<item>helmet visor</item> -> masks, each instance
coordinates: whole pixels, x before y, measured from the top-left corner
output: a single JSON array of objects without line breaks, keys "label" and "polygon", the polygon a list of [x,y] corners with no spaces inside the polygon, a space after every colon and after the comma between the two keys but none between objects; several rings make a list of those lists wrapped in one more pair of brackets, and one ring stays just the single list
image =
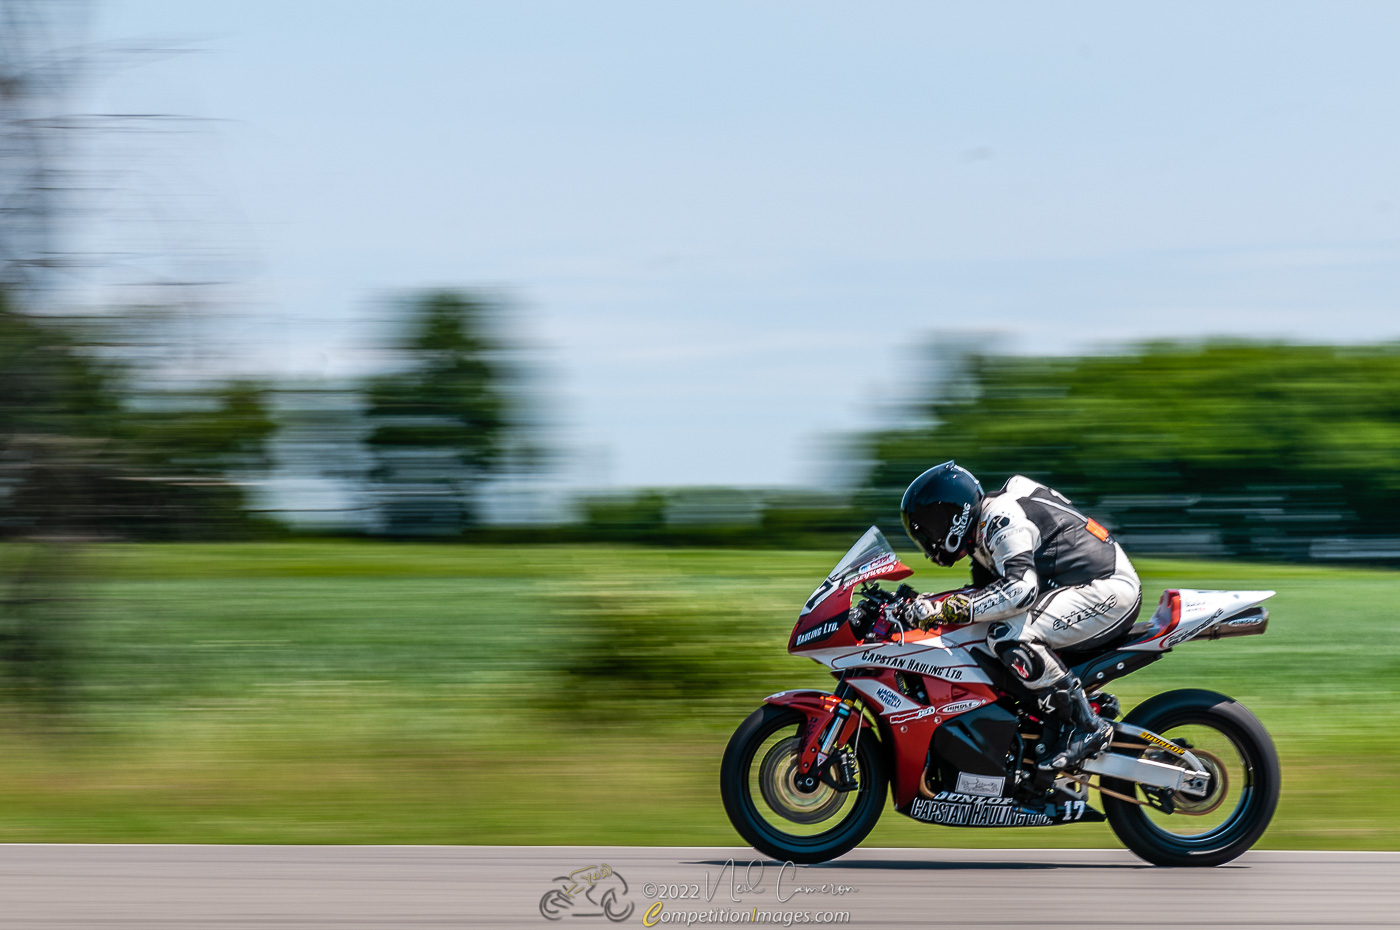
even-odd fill
[{"label": "helmet visor", "polygon": [[936,505],[936,526],[926,525],[918,521],[906,510],[901,513],[902,522],[907,534],[925,556],[939,566],[950,567],[966,554],[969,538],[970,508],[966,507],[955,516],[953,504]]},{"label": "helmet visor", "polygon": [[925,527],[913,520],[909,512],[902,512],[901,517],[906,533],[925,556],[939,564],[943,564],[939,557],[939,543],[933,538]]}]

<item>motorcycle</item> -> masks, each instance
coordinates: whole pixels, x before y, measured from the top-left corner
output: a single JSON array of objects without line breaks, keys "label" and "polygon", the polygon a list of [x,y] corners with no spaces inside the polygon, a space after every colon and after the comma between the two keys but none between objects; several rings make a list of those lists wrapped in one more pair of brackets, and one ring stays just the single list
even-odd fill
[{"label": "motorcycle", "polygon": [[[879,529],[871,526],[806,602],[789,637],[788,651],[826,665],[837,680],[835,691],[793,690],[772,695],[739,726],[727,745],[721,767],[721,791],[728,818],[746,842],[776,860],[810,864],[837,858],[857,846],[873,829],[892,790],[895,810],[919,822],[958,827],[1024,827],[1107,821],[1122,843],[1147,862],[1170,866],[1215,866],[1232,860],[1251,847],[1266,830],[1278,802],[1281,770],[1272,740],[1259,720],[1243,705],[1218,692],[1189,688],[1157,694],[1120,718],[1118,700],[1103,687],[1158,660],[1184,642],[1263,634],[1269,614],[1260,604],[1276,592],[1166,590],[1152,616],[1110,643],[1084,651],[1061,650],[1061,658],[1081,681],[1096,712],[1114,726],[1110,747],[1069,771],[1044,771],[1036,764],[1053,747],[1059,725],[984,646],[988,622],[917,629],[904,623],[906,604],[917,592],[905,585],[888,592],[877,583],[911,576]],[[1102,813],[1091,804],[1091,789],[1099,794]],[[852,610],[855,597],[869,605]]]}]

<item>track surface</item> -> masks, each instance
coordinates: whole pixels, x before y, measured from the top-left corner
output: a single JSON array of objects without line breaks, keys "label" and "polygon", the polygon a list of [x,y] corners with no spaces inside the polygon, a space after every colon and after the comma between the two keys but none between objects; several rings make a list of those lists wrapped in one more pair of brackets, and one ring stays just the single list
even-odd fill
[{"label": "track surface", "polygon": [[[259,928],[488,928],[641,926],[646,909],[669,884],[699,885],[701,900],[663,901],[663,913],[687,910],[737,912],[849,912],[848,927],[1172,927],[1396,927],[1400,922],[1400,853],[1254,852],[1218,869],[1172,870],[1148,867],[1124,851],[863,849],[829,865],[784,870],[769,862],[753,890],[743,889],[744,875],[724,866],[732,856],[742,870],[753,851],[736,848],[71,846],[0,846],[0,928],[181,928]],[[552,922],[541,915],[540,900],[568,872],[605,863],[617,874],[598,883],[600,891],[624,878],[629,890],[617,900],[634,908],[620,925],[606,919],[577,892],[577,904]],[[800,887],[820,888],[823,883],[852,889],[838,895],[794,892]]]}]

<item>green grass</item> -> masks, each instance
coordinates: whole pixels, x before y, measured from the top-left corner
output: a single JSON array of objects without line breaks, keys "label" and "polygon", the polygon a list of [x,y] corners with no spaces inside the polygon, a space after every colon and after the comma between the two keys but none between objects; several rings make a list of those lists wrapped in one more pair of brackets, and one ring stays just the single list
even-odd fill
[{"label": "green grass", "polygon": [[[55,723],[14,705],[0,725],[0,841],[737,844],[718,799],[717,766],[727,735],[766,693],[831,681],[821,668],[783,651],[796,610],[840,553],[656,549],[599,546],[503,547],[321,543],[103,546],[85,552],[86,598],[69,630],[78,647],[76,708]],[[1254,710],[1273,734],[1284,761],[1283,799],[1264,846],[1279,848],[1400,848],[1400,801],[1390,788],[1400,757],[1400,632],[1391,616],[1400,583],[1397,572],[1143,560],[1140,564],[1149,602],[1162,587],[1277,588],[1268,635],[1187,646],[1117,685],[1125,707],[1163,689],[1200,686],[1225,691]],[[1103,825],[1013,831],[933,829],[887,812],[870,843],[905,845],[1117,845]],[[960,583],[962,576],[923,567],[911,582],[931,591]]]}]

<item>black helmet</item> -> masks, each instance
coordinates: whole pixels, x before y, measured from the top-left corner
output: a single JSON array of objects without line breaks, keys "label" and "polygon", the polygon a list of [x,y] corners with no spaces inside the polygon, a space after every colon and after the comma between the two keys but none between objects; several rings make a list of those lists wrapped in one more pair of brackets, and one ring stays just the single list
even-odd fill
[{"label": "black helmet", "polygon": [[904,494],[901,504],[902,522],[908,535],[925,555],[939,566],[950,566],[968,554],[972,538],[972,524],[977,516],[977,510],[984,495],[980,484],[972,474],[951,460],[926,471],[913,481]]}]

